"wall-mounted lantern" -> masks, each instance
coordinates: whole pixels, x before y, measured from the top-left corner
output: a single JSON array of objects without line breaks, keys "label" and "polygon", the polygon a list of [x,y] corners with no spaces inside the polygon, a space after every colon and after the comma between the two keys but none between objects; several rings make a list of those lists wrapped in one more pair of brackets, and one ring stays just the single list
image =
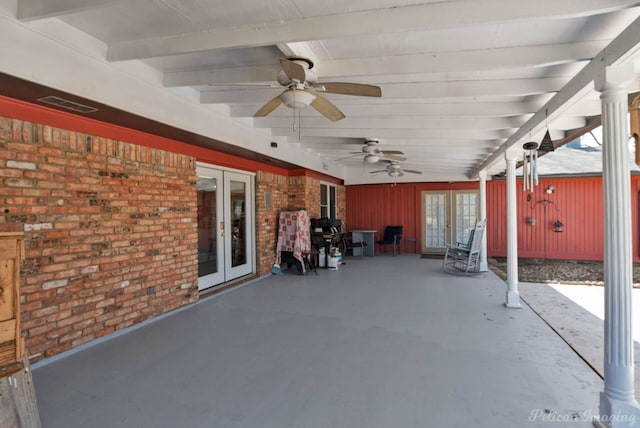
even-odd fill
[{"label": "wall-mounted lantern", "polygon": [[558,220],[553,224],[554,228],[554,232],[563,232],[563,230],[564,224],[559,220]]}]

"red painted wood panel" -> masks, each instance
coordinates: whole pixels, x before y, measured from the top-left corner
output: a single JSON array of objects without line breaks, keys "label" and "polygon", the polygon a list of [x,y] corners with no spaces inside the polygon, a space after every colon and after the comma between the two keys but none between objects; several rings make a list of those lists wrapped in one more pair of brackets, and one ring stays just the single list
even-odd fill
[{"label": "red painted wood panel", "polygon": [[[520,190],[522,182],[518,179],[517,186],[518,250],[519,257],[584,260],[603,260],[603,218],[602,181],[600,177],[571,177],[567,178],[542,178],[528,201],[527,193]],[[455,190],[478,189],[478,183],[409,183],[395,185],[369,185],[347,186],[347,207],[346,224],[348,229],[369,228],[382,231],[385,225],[402,224],[405,229],[404,235],[418,237],[417,252],[421,250],[421,191],[426,190]],[[504,180],[487,182],[487,243],[489,256],[506,256],[506,184]],[[639,213],[640,176],[632,176],[631,181],[632,235],[634,262],[640,262]],[[554,232],[553,223],[558,219],[565,225],[561,233]],[[548,194],[544,191],[550,184],[556,188],[554,193]],[[537,224],[533,227],[528,220],[533,216]]]},{"label": "red painted wood panel", "polygon": [[[415,193],[415,186],[410,184],[398,184],[394,186],[388,185],[370,185],[346,186],[346,203],[347,211],[345,226],[347,231],[359,229],[377,230],[376,239],[380,239],[386,225],[403,225],[403,237],[417,237],[416,224],[416,215],[417,211]],[[405,248],[403,242],[402,252]]]},{"label": "red painted wood panel", "polygon": [[[584,260],[601,260],[603,256],[603,228],[602,183],[600,177],[585,178],[543,178],[528,201],[526,192],[518,191],[518,252],[520,257],[552,258]],[[385,225],[400,224],[404,226],[404,237],[418,237],[416,253],[421,247],[421,191],[426,190],[455,190],[478,189],[478,182],[464,183],[412,183],[376,185],[348,186],[346,190],[347,215],[345,220],[347,229],[376,229],[382,233]],[[252,171],[260,170],[286,175],[301,175],[299,170],[288,171],[274,166],[190,145],[180,142],[35,105],[5,97],[0,97],[0,115],[130,142],[150,147],[187,154],[206,162]],[[505,181],[492,181],[487,183],[487,231],[489,256],[506,256],[506,226]],[[640,262],[640,241],[638,237],[640,177],[634,175],[631,180],[632,235],[634,262]],[[558,219],[565,224],[563,233],[554,233],[552,224]],[[555,185],[555,193],[548,195],[544,191],[549,184]],[[534,227],[527,222],[530,217],[535,217],[537,221]],[[543,202],[545,199],[554,202],[546,204],[546,222]],[[322,175],[320,178],[332,182],[341,182]]]},{"label": "red painted wood panel", "polygon": [[[602,186],[600,177],[589,178],[555,178],[541,179],[539,184],[532,193],[517,190],[518,252],[520,257],[586,260],[601,260],[603,253],[602,194]],[[494,181],[487,184],[488,256],[506,256],[506,186],[504,181]],[[563,232],[555,232],[553,225],[559,219],[564,225]],[[544,191],[550,184],[556,188],[554,193],[548,194]],[[534,226],[529,221],[530,217],[537,219]],[[521,183],[519,179],[517,185],[520,190]]]},{"label": "red painted wood panel", "polygon": [[370,229],[377,230],[376,238],[381,237],[385,225],[403,225],[403,237],[417,237],[417,243],[406,246],[404,241],[402,249],[403,253],[407,247],[410,252],[420,253],[422,247],[421,238],[422,234],[421,207],[421,192],[428,190],[478,190],[478,182],[467,182],[463,183],[403,183],[395,185],[388,184],[374,185],[359,185],[346,187],[346,230],[363,229]]}]

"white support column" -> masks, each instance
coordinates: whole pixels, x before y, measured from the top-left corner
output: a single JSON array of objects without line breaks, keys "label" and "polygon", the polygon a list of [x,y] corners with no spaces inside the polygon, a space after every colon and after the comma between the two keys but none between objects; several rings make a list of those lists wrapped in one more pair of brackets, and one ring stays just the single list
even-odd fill
[{"label": "white support column", "polygon": [[505,158],[507,166],[506,170],[507,174],[506,183],[507,219],[507,288],[505,305],[509,308],[521,308],[520,298],[518,290],[518,260],[517,237],[517,212],[516,175],[515,166],[519,156],[523,153],[515,148],[510,148],[505,153]]},{"label": "white support column", "polygon": [[[486,205],[487,207],[486,198],[486,184],[487,172],[482,170],[479,174],[479,181],[480,211],[479,216],[480,220],[486,220]],[[485,231],[483,235],[481,247],[480,260],[480,264],[479,268],[480,272],[484,272],[488,271],[487,252],[487,238],[488,230],[485,222]]]},{"label": "white support column", "polygon": [[640,407],[635,399],[634,386],[634,369],[631,301],[632,279],[632,243],[629,148],[628,149],[629,125],[627,120],[628,102],[627,90],[624,85],[633,78],[633,67],[606,67],[595,82],[595,88],[601,93],[603,140],[603,192],[604,214],[604,270],[605,292],[604,351],[604,372],[605,380],[604,391],[600,395],[600,420],[593,425],[613,428],[633,426],[640,421]]}]

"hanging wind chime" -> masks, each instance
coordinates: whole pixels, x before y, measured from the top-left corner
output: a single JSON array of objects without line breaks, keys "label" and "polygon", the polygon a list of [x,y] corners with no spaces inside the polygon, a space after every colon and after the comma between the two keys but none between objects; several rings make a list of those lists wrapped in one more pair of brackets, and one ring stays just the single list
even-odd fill
[{"label": "hanging wind chime", "polygon": [[523,157],[523,190],[526,191],[533,192],[534,186],[538,185],[537,151],[538,145],[536,142],[530,141],[523,145],[524,154]]}]

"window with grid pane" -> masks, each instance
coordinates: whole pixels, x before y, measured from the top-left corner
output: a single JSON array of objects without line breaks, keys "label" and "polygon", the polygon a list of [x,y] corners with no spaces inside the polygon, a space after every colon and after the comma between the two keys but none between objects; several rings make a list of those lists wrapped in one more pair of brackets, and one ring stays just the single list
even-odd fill
[{"label": "window with grid pane", "polygon": [[470,232],[474,229],[477,218],[477,193],[458,193],[456,196],[456,242],[467,244]]},{"label": "window with grid pane", "polygon": [[426,196],[425,205],[426,224],[425,237],[426,247],[444,247],[446,244],[446,195],[442,194],[430,194]]}]

